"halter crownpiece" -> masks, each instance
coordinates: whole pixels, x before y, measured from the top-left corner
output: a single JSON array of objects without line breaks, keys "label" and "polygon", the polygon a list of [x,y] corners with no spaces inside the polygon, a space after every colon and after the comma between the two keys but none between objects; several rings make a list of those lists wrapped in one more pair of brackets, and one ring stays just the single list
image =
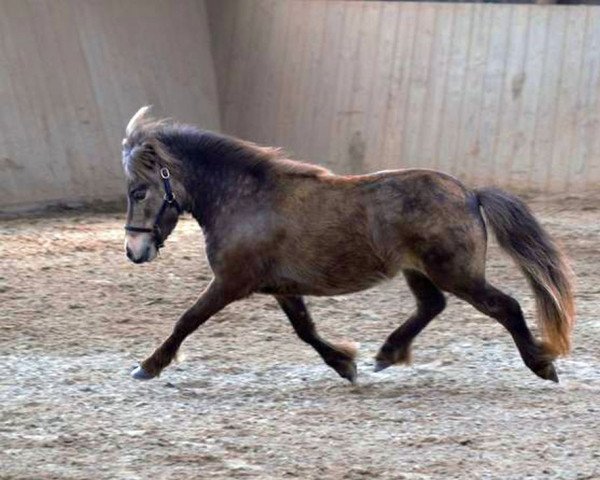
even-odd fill
[{"label": "halter crownpiece", "polygon": [[170,173],[167,167],[162,167],[160,170],[160,176],[163,181],[163,185],[165,193],[162,205],[156,217],[152,228],[140,227],[125,225],[124,229],[129,232],[146,233],[153,233],[155,243],[157,248],[161,248],[164,244],[160,230],[160,221],[167,208],[174,207],[179,215],[183,212],[183,210],[177,201],[172,189],[170,181]]}]

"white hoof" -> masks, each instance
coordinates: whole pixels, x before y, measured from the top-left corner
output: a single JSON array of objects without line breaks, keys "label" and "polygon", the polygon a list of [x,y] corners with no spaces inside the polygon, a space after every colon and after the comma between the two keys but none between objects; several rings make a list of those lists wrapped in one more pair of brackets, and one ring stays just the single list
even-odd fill
[{"label": "white hoof", "polygon": [[141,366],[137,366],[134,370],[131,371],[131,377],[138,380],[149,380],[153,378],[154,377],[144,370]]}]

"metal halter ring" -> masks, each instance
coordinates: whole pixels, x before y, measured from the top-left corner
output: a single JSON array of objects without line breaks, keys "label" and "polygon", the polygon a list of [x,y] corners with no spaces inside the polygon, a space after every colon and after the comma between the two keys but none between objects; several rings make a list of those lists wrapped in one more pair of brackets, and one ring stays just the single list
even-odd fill
[{"label": "metal halter ring", "polygon": [[160,170],[160,174],[163,179],[167,179],[170,178],[170,173],[167,167],[162,167]]}]

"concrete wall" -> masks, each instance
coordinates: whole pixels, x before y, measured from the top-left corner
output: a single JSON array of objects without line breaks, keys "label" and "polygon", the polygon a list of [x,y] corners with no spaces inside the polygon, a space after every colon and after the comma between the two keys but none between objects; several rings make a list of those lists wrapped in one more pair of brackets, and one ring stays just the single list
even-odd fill
[{"label": "concrete wall", "polygon": [[0,0],[0,206],[5,210],[41,203],[118,198],[124,195],[120,158],[120,145],[126,122],[141,105],[154,104],[157,112],[214,129],[220,127],[217,95],[204,2],[196,0],[165,1],[161,0]]},{"label": "concrete wall", "polygon": [[579,192],[600,188],[600,7],[387,2],[272,0],[207,0],[224,130],[261,143],[284,146],[300,157],[319,162],[344,173],[413,166],[441,169],[476,184],[492,184],[553,192]]},{"label": "concrete wall", "polygon": [[0,209],[5,210],[55,202],[123,198],[123,181],[120,163],[120,142],[126,121],[141,104],[155,104],[157,112],[263,143],[284,146],[300,158],[322,163],[342,173],[413,166],[432,167],[454,173],[469,182],[557,192],[581,192],[600,188],[600,7],[293,0],[95,0],[0,0]]}]

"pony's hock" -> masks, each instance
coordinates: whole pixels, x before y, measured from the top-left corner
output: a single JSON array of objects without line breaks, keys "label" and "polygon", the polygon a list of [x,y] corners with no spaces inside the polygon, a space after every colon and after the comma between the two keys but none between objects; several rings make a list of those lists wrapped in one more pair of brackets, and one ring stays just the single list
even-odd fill
[{"label": "pony's hock", "polygon": [[[273,294],[299,338],[314,348],[326,364],[352,383],[356,380],[355,348],[349,344],[329,342],[320,336],[302,297],[306,295],[327,296],[361,291],[402,272],[416,300],[416,311],[387,337],[376,357],[375,371],[409,361],[411,341],[446,307],[444,291],[458,296],[505,327],[511,335],[526,366],[541,378],[558,381],[552,359],[569,352],[574,309],[570,271],[564,255],[521,200],[498,189],[470,189],[454,178],[438,171],[413,169],[379,172],[368,175],[338,176],[325,169],[285,158],[281,151],[210,132],[149,117],[146,106],[130,119],[123,144],[123,163],[128,182],[128,203],[126,249],[128,257],[137,264],[152,261],[174,228],[182,211],[190,211],[204,232],[207,256],[214,277],[194,305],[181,316],[169,337],[131,374],[136,379],[154,378],[171,363],[185,338],[226,305],[255,293]],[[483,213],[502,248],[515,260],[528,280],[535,295],[543,342],[536,340],[530,332],[518,302],[485,280],[487,233]]]}]

